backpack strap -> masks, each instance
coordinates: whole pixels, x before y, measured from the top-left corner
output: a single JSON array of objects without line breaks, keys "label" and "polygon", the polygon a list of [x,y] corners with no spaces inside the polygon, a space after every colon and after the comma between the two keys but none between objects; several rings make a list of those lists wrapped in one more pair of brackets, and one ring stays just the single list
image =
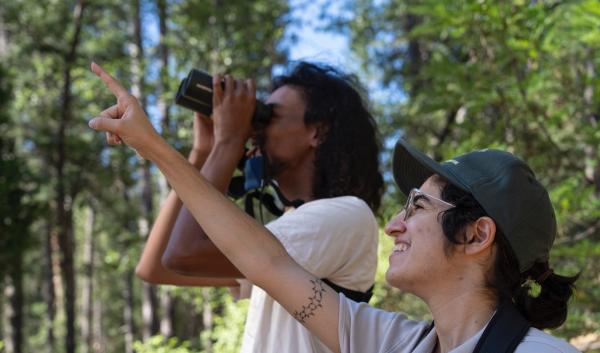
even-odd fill
[{"label": "backpack strap", "polygon": [[372,296],[373,292],[374,286],[372,286],[365,292],[356,291],[346,288],[340,286],[335,284],[327,279],[322,279],[323,283],[324,282],[337,292],[342,293],[348,298],[356,302],[363,302],[368,303]]},{"label": "backpack strap", "polygon": [[487,326],[472,353],[513,353],[528,331],[531,326],[529,322],[525,319],[515,306],[510,301],[504,301],[499,305],[495,314]]}]

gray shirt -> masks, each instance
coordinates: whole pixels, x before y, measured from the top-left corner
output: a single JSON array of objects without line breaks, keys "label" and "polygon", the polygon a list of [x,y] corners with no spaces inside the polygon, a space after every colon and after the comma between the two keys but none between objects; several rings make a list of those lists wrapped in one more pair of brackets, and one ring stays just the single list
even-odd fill
[{"label": "gray shirt", "polygon": [[[437,340],[437,334],[434,326],[429,332],[430,322],[409,320],[405,315],[376,309],[364,303],[357,303],[344,297],[341,293],[340,296],[339,333],[341,353],[409,353],[431,353],[435,347]],[[517,348],[514,353],[573,353],[578,352],[574,347],[564,341],[532,327]],[[483,327],[480,331],[452,350],[448,353],[472,353],[485,327]]]}]

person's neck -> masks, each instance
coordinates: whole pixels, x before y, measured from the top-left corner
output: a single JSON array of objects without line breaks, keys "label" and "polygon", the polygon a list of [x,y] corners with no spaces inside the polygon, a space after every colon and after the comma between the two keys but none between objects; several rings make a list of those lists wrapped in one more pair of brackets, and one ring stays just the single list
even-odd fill
[{"label": "person's neck", "polygon": [[497,307],[497,303],[481,293],[481,288],[452,288],[448,290],[438,290],[438,294],[433,297],[426,300],[433,317],[438,338],[437,346],[435,352],[443,353],[448,352],[462,344],[483,328],[489,321]]},{"label": "person's neck", "polygon": [[275,178],[282,193],[289,201],[300,199],[306,202],[313,200],[313,190],[314,168],[313,163],[306,163],[295,168],[288,168],[280,172],[278,176]]}]

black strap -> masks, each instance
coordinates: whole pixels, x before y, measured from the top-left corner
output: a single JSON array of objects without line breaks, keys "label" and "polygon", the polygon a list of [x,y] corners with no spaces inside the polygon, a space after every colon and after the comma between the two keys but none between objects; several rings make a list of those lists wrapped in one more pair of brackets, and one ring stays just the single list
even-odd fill
[{"label": "black strap", "polygon": [[374,286],[372,286],[365,292],[356,291],[346,288],[340,286],[335,284],[327,279],[322,279],[322,281],[329,285],[333,289],[338,293],[342,293],[348,298],[356,302],[363,302],[368,303],[372,296],[373,292]]},{"label": "black strap", "polygon": [[294,208],[298,208],[299,207],[305,203],[304,200],[300,199],[289,200],[284,196],[279,187],[273,180],[270,180],[266,183],[269,184],[276,193],[278,198],[284,206],[290,206]]},{"label": "black strap", "polygon": [[238,175],[240,176],[234,176],[231,180],[228,189],[228,196],[229,196],[237,200],[238,199],[242,197],[246,194],[246,190],[244,188],[244,184],[245,180],[243,175]]},{"label": "black strap", "polygon": [[531,325],[521,314],[512,303],[504,300],[498,307],[497,311],[484,331],[475,348],[473,353],[513,353],[528,331]]},{"label": "black strap", "polygon": [[283,215],[283,210],[279,209],[276,204],[275,199],[271,194],[265,193],[261,191],[256,190],[246,194],[245,202],[245,210],[247,214],[254,218],[255,218],[254,212],[254,208],[253,199],[257,199],[259,202],[261,207],[263,206],[273,215],[278,217]]}]

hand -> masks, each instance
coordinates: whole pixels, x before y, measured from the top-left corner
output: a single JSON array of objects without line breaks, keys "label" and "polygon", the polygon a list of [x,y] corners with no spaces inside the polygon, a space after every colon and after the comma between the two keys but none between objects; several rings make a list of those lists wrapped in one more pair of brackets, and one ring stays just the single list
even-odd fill
[{"label": "hand", "polygon": [[215,143],[230,142],[243,145],[251,135],[252,130],[251,121],[256,103],[256,91],[254,82],[251,80],[236,80],[230,75],[225,75],[225,91],[221,88],[222,77],[219,75],[213,75],[213,114]]},{"label": "hand", "polygon": [[140,156],[147,159],[147,148],[161,138],[151,124],[136,98],[129,94],[126,89],[121,86],[120,83],[102,69],[99,65],[92,63],[91,66],[92,71],[102,80],[117,99],[117,103],[109,108],[101,112],[99,116],[94,118],[89,122],[89,126],[93,129],[108,132],[107,140],[111,145],[122,141],[129,146],[135,149]]}]

